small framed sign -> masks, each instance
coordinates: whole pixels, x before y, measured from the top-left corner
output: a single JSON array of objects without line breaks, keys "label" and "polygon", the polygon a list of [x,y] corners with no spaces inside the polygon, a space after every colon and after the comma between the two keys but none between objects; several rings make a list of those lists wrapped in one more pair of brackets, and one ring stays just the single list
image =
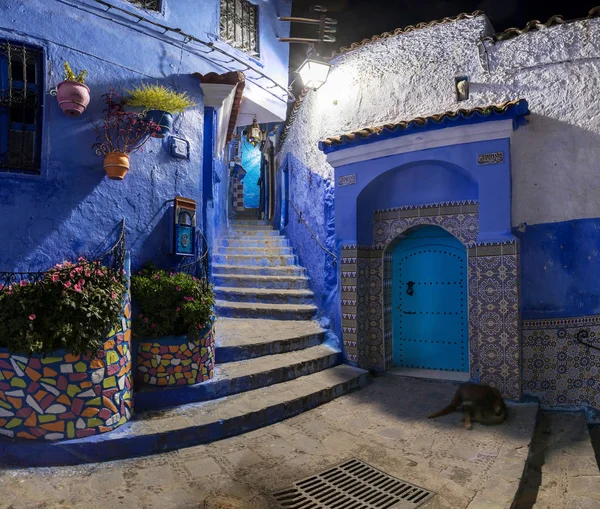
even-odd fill
[{"label": "small framed sign", "polygon": [[338,182],[337,180],[338,187],[340,187],[352,185],[356,184],[357,180],[356,178],[356,174],[349,174],[351,175],[346,175],[338,177]]},{"label": "small framed sign", "polygon": [[494,153],[478,154],[478,165],[484,165],[499,164],[504,163],[504,152],[492,152]]}]

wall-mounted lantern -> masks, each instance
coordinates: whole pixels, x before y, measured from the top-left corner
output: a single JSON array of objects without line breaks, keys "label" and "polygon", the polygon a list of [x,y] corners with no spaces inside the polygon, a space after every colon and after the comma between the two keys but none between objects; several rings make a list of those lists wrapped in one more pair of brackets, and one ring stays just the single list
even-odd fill
[{"label": "wall-mounted lantern", "polygon": [[255,116],[251,125],[245,129],[243,133],[247,140],[253,147],[257,147],[260,144],[265,140],[265,134],[261,130],[256,118]]},{"label": "wall-mounted lantern", "polygon": [[304,86],[317,91],[326,81],[331,67],[331,65],[318,56],[309,57],[302,64],[297,71],[301,78]]},{"label": "wall-mounted lantern", "polygon": [[196,202],[188,198],[176,197],[174,200],[174,217],[173,240],[173,254],[184,256],[194,256],[196,249],[195,237],[196,217]]}]

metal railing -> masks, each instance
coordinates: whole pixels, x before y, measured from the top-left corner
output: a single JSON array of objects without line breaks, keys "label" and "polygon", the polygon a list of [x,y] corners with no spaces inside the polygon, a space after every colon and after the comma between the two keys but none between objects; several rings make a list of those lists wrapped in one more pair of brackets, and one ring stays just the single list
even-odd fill
[{"label": "metal railing", "polygon": [[316,235],[305,220],[304,220],[302,211],[299,211],[290,199],[288,199],[288,202],[296,213],[298,217],[298,223],[302,223],[307,228],[310,233],[312,238],[316,241],[320,248],[331,258],[333,267],[336,267],[338,262],[338,257],[334,253],[329,250],[321,243]]},{"label": "metal railing", "polygon": [[174,269],[179,272],[183,272],[199,279],[206,288],[209,284],[209,269],[208,260],[209,248],[207,239],[203,234],[200,229],[196,229],[196,253],[198,253],[196,259],[192,262],[180,265]]}]

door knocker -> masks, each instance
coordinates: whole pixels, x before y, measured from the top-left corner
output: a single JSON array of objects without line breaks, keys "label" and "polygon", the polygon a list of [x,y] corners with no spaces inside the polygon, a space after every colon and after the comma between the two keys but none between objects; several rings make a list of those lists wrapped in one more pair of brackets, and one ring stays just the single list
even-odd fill
[{"label": "door knocker", "polygon": [[413,287],[415,284],[415,282],[413,281],[409,281],[407,284],[407,291],[406,293],[411,296],[414,294],[414,290]]}]

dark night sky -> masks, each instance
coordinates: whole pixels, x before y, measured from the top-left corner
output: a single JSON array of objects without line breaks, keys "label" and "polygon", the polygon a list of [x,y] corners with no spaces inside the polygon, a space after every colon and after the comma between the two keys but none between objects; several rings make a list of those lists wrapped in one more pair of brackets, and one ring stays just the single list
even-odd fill
[{"label": "dark night sky", "polygon": [[[586,16],[590,9],[600,4],[600,0],[564,0],[560,2],[553,0],[311,0],[294,0],[294,16],[303,16],[309,14],[310,5],[320,4],[328,7],[328,16],[338,20],[337,43],[325,45],[327,52],[377,34],[424,21],[429,21],[476,10],[483,10],[488,16],[497,32],[513,27],[522,28],[529,21],[535,19],[545,22],[551,15],[562,14],[567,20]],[[305,56],[306,46],[294,44],[291,51],[290,68],[295,69],[301,64]],[[305,36],[314,34],[302,27],[292,29],[292,35]]]}]

